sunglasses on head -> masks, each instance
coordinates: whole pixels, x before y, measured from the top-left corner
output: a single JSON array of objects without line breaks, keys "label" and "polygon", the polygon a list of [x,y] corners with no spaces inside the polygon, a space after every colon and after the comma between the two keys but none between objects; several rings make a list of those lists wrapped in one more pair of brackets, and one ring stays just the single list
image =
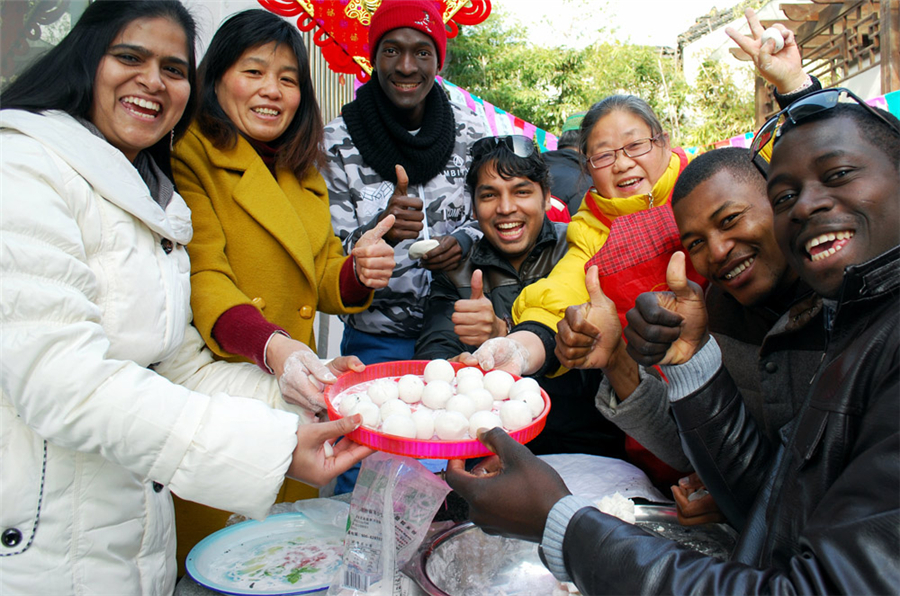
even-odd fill
[{"label": "sunglasses on head", "polygon": [[791,104],[766,121],[756,134],[750,146],[751,158],[755,159],[761,150],[774,138],[779,136],[784,122],[788,121],[795,125],[810,117],[833,108],[842,103],[849,103],[854,102],[864,108],[868,113],[877,118],[895,130],[900,131],[894,124],[845,87],[817,91],[801,98]]},{"label": "sunglasses on head", "polygon": [[472,145],[471,152],[473,159],[479,159],[492,151],[498,147],[502,147],[510,151],[519,158],[527,158],[537,151],[533,139],[523,135],[507,135],[495,137],[485,137],[477,141]]}]

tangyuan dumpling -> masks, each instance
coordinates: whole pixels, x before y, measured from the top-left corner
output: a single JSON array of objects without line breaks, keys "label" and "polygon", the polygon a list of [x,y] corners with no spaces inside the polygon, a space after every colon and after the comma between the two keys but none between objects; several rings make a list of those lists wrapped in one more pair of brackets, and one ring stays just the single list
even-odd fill
[{"label": "tangyuan dumpling", "polygon": [[399,414],[393,414],[384,419],[382,424],[382,428],[381,432],[385,434],[414,439],[417,437],[417,429],[416,424],[412,418],[408,416]]},{"label": "tangyuan dumpling", "polygon": [[517,396],[527,391],[535,392],[540,394],[541,389],[538,383],[535,379],[528,377],[524,377],[514,383],[509,392],[509,399],[521,399]]},{"label": "tangyuan dumpling", "polygon": [[425,366],[423,376],[426,384],[436,380],[441,380],[450,383],[455,377],[455,372],[451,363],[444,359],[436,359],[431,361]]},{"label": "tangyuan dumpling", "polygon": [[476,378],[480,380],[483,379],[484,374],[479,368],[472,366],[468,366],[460,368],[456,372],[456,378],[458,382],[462,379],[467,378]]},{"label": "tangyuan dumpling", "polygon": [[447,402],[445,406],[447,411],[456,411],[461,413],[468,419],[476,410],[474,401],[469,396],[460,394],[451,397]]},{"label": "tangyuan dumpling", "polygon": [[381,407],[380,410],[381,419],[386,420],[389,416],[396,415],[401,415],[406,417],[410,417],[412,412],[410,406],[406,403],[399,399],[394,399],[386,401]]},{"label": "tangyuan dumpling", "polygon": [[456,389],[458,394],[467,394],[476,389],[483,389],[483,376],[477,376],[469,375],[457,379],[456,384]]},{"label": "tangyuan dumpling", "polygon": [[447,441],[455,441],[463,439],[468,431],[469,423],[468,419],[459,412],[451,411],[443,411],[436,414],[434,423],[436,435],[442,440]]},{"label": "tangyuan dumpling", "polygon": [[543,397],[540,393],[529,391],[521,392],[514,398],[511,398],[511,401],[524,401],[529,407],[533,418],[539,416],[543,410],[545,405]]},{"label": "tangyuan dumpling", "polygon": [[434,417],[434,412],[430,409],[425,407],[421,407],[412,413],[411,418],[416,426],[416,438],[419,440],[431,440],[435,434]]},{"label": "tangyuan dumpling", "polygon": [[499,414],[504,428],[510,432],[518,430],[527,426],[532,422],[531,410],[526,402],[519,400],[509,400],[500,405]]},{"label": "tangyuan dumpling", "polygon": [[488,390],[494,397],[494,399],[501,401],[509,398],[509,392],[515,381],[514,377],[508,372],[501,370],[492,370],[485,374],[484,379],[484,388]]},{"label": "tangyuan dumpling", "polygon": [[466,393],[466,394],[473,402],[476,411],[490,410],[493,408],[494,400],[493,395],[485,389],[481,388],[479,389],[474,389]]},{"label": "tangyuan dumpling", "polygon": [[369,401],[363,399],[363,395],[354,393],[352,394],[348,394],[343,396],[338,407],[338,410],[342,417],[346,417],[350,415],[350,411],[359,403],[362,401]]},{"label": "tangyuan dumpling", "polygon": [[427,384],[424,389],[422,396],[422,403],[426,406],[433,409],[443,409],[448,401],[453,395],[453,390],[451,386],[447,381],[436,380]]},{"label": "tangyuan dumpling", "polygon": [[422,397],[425,384],[420,376],[411,374],[401,376],[398,382],[398,397],[405,402],[410,404],[419,402]]},{"label": "tangyuan dumpling", "polygon": [[372,428],[377,428],[380,421],[380,408],[370,401],[360,401],[350,410],[348,415],[360,414],[362,417],[362,424]]},{"label": "tangyuan dumpling", "polygon": [[477,438],[477,431],[482,428],[488,430],[497,427],[502,427],[502,423],[500,417],[490,411],[480,411],[474,413],[469,420],[469,433],[472,438]]},{"label": "tangyuan dumpling", "polygon": [[367,390],[367,394],[375,404],[380,406],[391,399],[395,399],[399,397],[399,390],[398,385],[394,380],[387,378],[382,378],[374,381]]}]

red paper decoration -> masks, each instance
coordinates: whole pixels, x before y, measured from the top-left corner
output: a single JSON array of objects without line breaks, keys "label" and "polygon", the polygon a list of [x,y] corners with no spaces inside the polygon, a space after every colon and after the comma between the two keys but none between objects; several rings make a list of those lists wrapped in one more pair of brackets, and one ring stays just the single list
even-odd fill
[{"label": "red paper decoration", "polygon": [[[301,31],[308,32],[315,30],[313,41],[320,49],[330,68],[337,73],[353,74],[361,81],[367,81],[372,71],[368,43],[368,28],[371,16],[383,0],[257,0],[262,7],[276,14],[287,17],[299,16],[297,26]],[[482,22],[489,16],[491,7],[490,0],[441,0],[439,3],[442,9],[448,37],[456,37],[459,25],[474,25]]]}]

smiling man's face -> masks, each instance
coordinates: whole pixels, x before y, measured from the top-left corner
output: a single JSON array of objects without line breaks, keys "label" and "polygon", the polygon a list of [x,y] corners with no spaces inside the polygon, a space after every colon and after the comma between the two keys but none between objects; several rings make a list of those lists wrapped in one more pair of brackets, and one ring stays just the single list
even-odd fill
[{"label": "smiling man's face", "polygon": [[438,52],[431,37],[413,28],[399,28],[388,32],[380,39],[374,66],[377,73],[379,85],[390,101],[399,109],[407,113],[408,125],[418,129],[424,116],[425,100],[434,85],[438,70]]},{"label": "smiling man's face", "polygon": [[773,208],[776,238],[789,263],[806,283],[822,296],[833,299],[838,297],[846,267],[865,262],[900,244],[900,170],[883,149],[864,139],[854,119],[847,115],[799,125],[792,129],[775,145],[768,179],[768,195]]},{"label": "smiling man's face", "polygon": [[752,181],[738,179],[728,169],[723,169],[695,187],[692,191],[675,203],[673,210],[682,242],[696,271],[746,306],[756,306],[768,302],[778,290],[796,279],[788,267],[773,233],[773,217],[762,176]]}]

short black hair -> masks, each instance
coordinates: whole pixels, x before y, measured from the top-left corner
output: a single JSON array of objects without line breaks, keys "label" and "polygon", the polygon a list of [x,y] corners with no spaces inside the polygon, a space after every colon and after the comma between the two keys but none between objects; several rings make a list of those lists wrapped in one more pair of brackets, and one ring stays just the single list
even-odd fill
[{"label": "short black hair", "polygon": [[277,15],[262,9],[250,9],[234,14],[222,23],[212,39],[199,68],[200,86],[200,110],[198,116],[198,124],[203,133],[209,137],[215,146],[221,149],[233,147],[237,139],[238,129],[221,107],[216,94],[216,85],[230,68],[240,59],[244,52],[273,42],[290,48],[298,63],[298,79],[301,103],[290,124],[277,142],[279,147],[277,153],[278,163],[292,171],[300,180],[312,166],[321,165],[323,160],[321,149],[324,139],[324,126],[310,74],[310,65],[305,44],[297,28]]},{"label": "short black hair", "polygon": [[568,130],[562,133],[558,139],[557,148],[561,149],[570,147],[579,150],[580,133],[578,129],[571,129],[573,130]]},{"label": "short black hair", "polygon": [[839,103],[830,109],[821,111],[802,119],[796,125],[790,121],[785,122],[775,140],[776,145],[785,134],[798,127],[810,123],[841,117],[846,117],[851,119],[856,123],[861,137],[869,141],[872,147],[885,153],[891,162],[900,167],[900,120],[891,113],[876,107],[870,106],[897,128],[892,127],[880,119],[875,117],[860,105],[845,103]]},{"label": "short black hair", "polygon": [[766,193],[766,179],[760,171],[751,160],[749,149],[734,147],[726,147],[701,154],[691,161],[678,178],[674,187],[671,202],[673,206],[683,198],[693,192],[695,188],[721,171],[727,171],[739,182],[758,185],[763,197]]},{"label": "short black hair", "polygon": [[517,177],[524,177],[540,185],[544,194],[549,193],[551,180],[549,167],[536,147],[532,154],[524,158],[517,155],[500,143],[474,159],[467,173],[466,184],[474,203],[475,199],[475,189],[477,185],[479,172],[486,166],[493,164],[499,176],[505,180],[510,180]]},{"label": "short black hair", "polygon": [[[181,26],[186,36],[188,59],[188,79],[191,84],[191,91],[184,113],[174,127],[175,139],[180,138],[186,131],[192,119],[197,100],[195,89],[196,65],[195,58],[196,26],[193,17],[179,0],[134,0],[126,2],[117,0],[99,0],[90,4],[68,34],[62,40],[33,63],[1,92],[0,100],[3,109],[19,109],[37,113],[49,110],[61,110],[74,117],[89,120],[93,99],[95,77],[101,61],[115,38],[127,25],[138,19],[167,18]],[[170,175],[169,155],[170,139],[167,135],[148,150],[162,170]]]}]

